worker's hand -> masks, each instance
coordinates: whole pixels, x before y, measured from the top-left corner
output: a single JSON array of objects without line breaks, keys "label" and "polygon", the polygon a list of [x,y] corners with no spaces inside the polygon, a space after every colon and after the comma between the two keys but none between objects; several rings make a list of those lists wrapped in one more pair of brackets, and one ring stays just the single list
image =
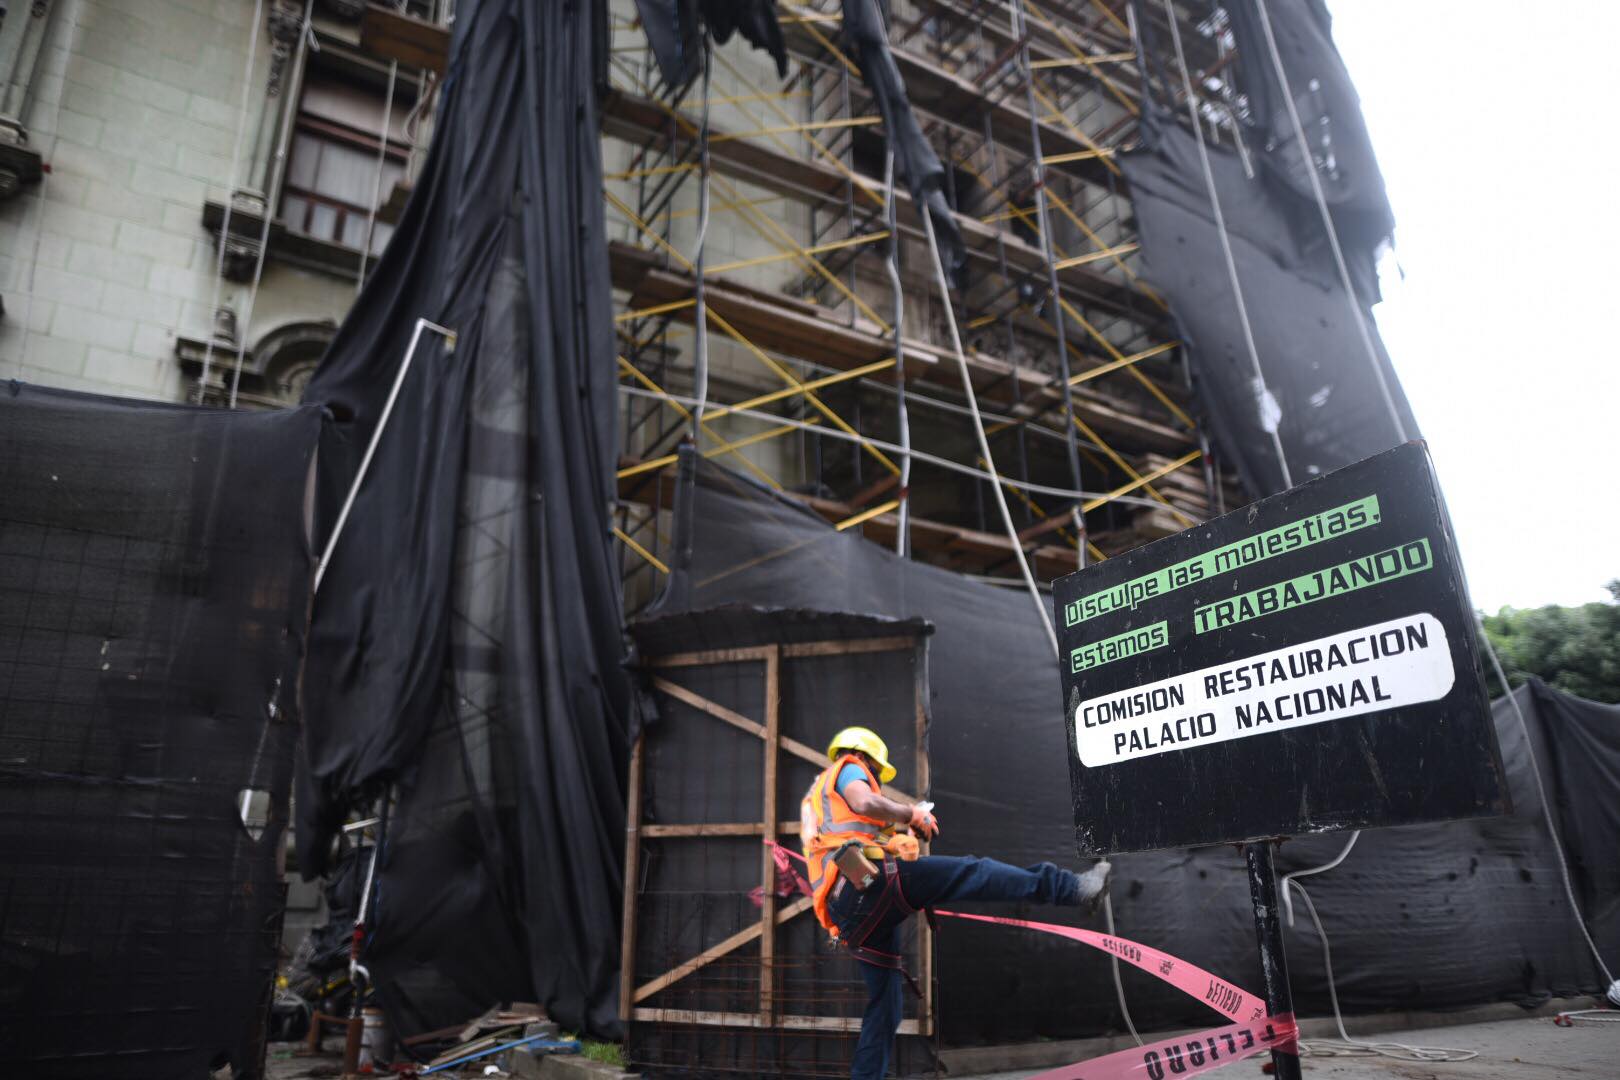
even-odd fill
[{"label": "worker's hand", "polygon": [[925,839],[931,839],[939,833],[939,824],[933,814],[919,806],[913,805],[909,824],[913,831]]}]

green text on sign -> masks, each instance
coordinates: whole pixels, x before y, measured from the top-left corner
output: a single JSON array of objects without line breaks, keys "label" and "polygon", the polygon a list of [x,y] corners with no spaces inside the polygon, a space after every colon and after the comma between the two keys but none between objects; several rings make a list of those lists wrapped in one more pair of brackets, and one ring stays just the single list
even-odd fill
[{"label": "green text on sign", "polygon": [[1071,672],[1078,673],[1108,663],[1133,656],[1162,647],[1168,643],[1167,622],[1162,621],[1078,647],[1071,651]]},{"label": "green text on sign", "polygon": [[1413,541],[1302,576],[1269,585],[1194,609],[1195,632],[1203,633],[1404,577],[1429,569],[1434,564],[1428,539],[1421,538]]},{"label": "green text on sign", "polygon": [[1377,495],[1372,495],[1214,549],[1155,572],[1085,596],[1065,606],[1065,625],[1069,626],[1119,609],[1134,609],[1140,602],[1196,583],[1214,575],[1238,570],[1260,561],[1375,525],[1382,519]]}]

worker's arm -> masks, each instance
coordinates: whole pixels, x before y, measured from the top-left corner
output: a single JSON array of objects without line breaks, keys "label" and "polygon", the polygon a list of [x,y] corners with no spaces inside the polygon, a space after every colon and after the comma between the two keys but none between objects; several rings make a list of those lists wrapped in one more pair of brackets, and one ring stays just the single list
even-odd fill
[{"label": "worker's arm", "polygon": [[851,781],[841,793],[852,811],[862,816],[902,824],[909,824],[912,817],[912,809],[910,805],[898,802],[876,792],[865,781]]},{"label": "worker's arm", "polygon": [[864,817],[888,821],[921,829],[928,837],[938,831],[938,825],[932,814],[913,806],[890,799],[879,792],[874,792],[865,781],[854,781],[847,784],[841,794],[852,811]]}]

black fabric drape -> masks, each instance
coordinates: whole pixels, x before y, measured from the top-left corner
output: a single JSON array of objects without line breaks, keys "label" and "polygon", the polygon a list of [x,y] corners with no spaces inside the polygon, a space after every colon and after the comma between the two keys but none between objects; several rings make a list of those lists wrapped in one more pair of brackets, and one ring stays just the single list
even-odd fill
[{"label": "black fabric drape", "polygon": [[373,924],[364,954],[396,1029],[405,1034],[457,1022],[501,999],[539,1000],[564,1025],[604,1033],[615,1031],[624,782],[631,697],[623,671],[618,570],[609,529],[616,419],[610,283],[602,213],[596,58],[599,7],[587,1],[465,0],[460,4],[432,150],[394,238],[311,383],[306,398],[329,405],[338,419],[323,436],[319,520],[331,527],[421,317],[454,330],[454,348],[430,331],[422,339],[315,604],[298,818],[301,865],[306,875],[323,871],[334,828],[358,797],[395,784],[399,800],[382,843]]},{"label": "black fabric drape", "polygon": [[918,124],[888,42],[887,4],[880,10],[877,0],[842,0],[843,34],[878,109],[895,159],[896,176],[905,180],[919,214],[926,212],[932,221],[943,267],[954,282],[959,280],[966,258],[962,237],[944,194],[944,166]]},{"label": "black fabric drape", "polygon": [[[940,568],[904,560],[849,531],[839,533],[803,505],[690,454],[682,463],[671,577],[659,614],[734,603],[809,608],[929,620],[936,628],[930,643],[932,792],[943,826],[936,852],[996,856],[1019,865],[1049,859],[1072,866],[1075,856],[1060,681],[1047,641],[1022,591],[972,581]],[[1340,869],[1306,881],[1331,938],[1338,993],[1347,1012],[1444,1009],[1494,1001],[1530,1002],[1599,990],[1601,980],[1569,913],[1552,844],[1541,815],[1522,729],[1504,700],[1493,711],[1515,811],[1504,817],[1368,831]],[[999,927],[945,926],[938,935],[941,1039],[949,1045],[1076,1037],[1123,1030],[1105,957],[1089,950],[1054,950],[1048,939]],[[1255,991],[1261,986],[1243,858],[1227,846],[1119,856],[1112,893],[1119,934],[1165,949]],[[1569,805],[1560,819],[1586,906],[1611,968],[1620,963],[1615,887],[1605,874],[1620,843],[1613,770],[1620,760],[1614,741],[1620,708],[1576,702],[1548,691],[1518,691],[1532,736],[1557,748],[1537,755],[1554,805]],[[1125,965],[1121,974],[1133,1018],[1142,1031],[1213,1023],[1209,1010]],[[1319,940],[1303,913],[1287,939],[1296,1005],[1309,1016],[1330,1010]],[[1278,855],[1280,873],[1321,865],[1339,852],[1348,836],[1334,833],[1288,841]],[[996,913],[1069,921],[1067,911],[1006,909]]]},{"label": "black fabric drape", "polygon": [[636,0],[638,14],[664,81],[670,87],[682,87],[701,70],[701,44],[705,25],[716,43],[725,44],[735,32],[756,48],[764,50],[774,59],[779,78],[785,78],[788,70],[786,48],[778,19],[776,0]]},{"label": "black fabric drape", "polygon": [[[228,1062],[244,1077],[259,1075],[286,893],[281,866],[298,722],[295,688],[304,652],[311,568],[305,509],[320,421],[317,408],[250,413],[181,407],[40,389],[0,383],[0,890],[0,1072],[7,1076],[202,1080]],[[248,796],[249,832],[240,813],[244,791]]]}]

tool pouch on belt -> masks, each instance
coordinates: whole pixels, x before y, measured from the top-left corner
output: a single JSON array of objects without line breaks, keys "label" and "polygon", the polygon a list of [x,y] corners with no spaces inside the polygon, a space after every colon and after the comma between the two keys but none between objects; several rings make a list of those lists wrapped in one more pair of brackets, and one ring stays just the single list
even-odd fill
[{"label": "tool pouch on belt", "polygon": [[835,854],[833,860],[842,876],[859,892],[863,892],[877,880],[880,872],[879,867],[867,857],[861,842],[852,840],[841,846]]}]

